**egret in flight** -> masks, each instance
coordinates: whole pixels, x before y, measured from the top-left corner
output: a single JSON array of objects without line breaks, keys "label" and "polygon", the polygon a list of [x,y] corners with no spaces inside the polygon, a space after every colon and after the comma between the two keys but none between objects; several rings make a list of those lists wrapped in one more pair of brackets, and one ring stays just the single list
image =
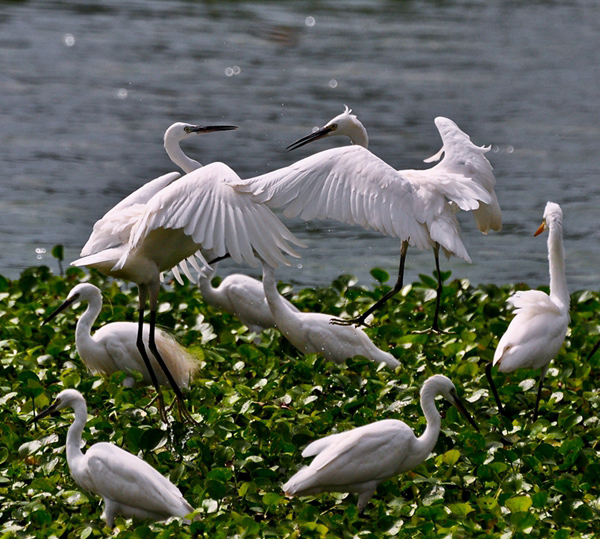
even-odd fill
[{"label": "egret in flight", "polygon": [[538,290],[518,291],[507,302],[514,308],[516,314],[499,342],[492,362],[487,365],[486,374],[499,409],[499,413],[504,413],[491,373],[492,366],[497,366],[499,371],[507,373],[522,368],[541,369],[540,377],[533,418],[537,419],[543,383],[550,362],[558,353],[564,341],[568,329],[570,298],[567,287],[565,268],[565,255],[562,236],[563,224],[563,213],[559,205],[549,201],[545,208],[542,224],[535,233],[535,237],[548,228],[548,251],[550,278],[550,295]]},{"label": "egret in flight", "polygon": [[438,277],[437,298],[432,330],[439,331],[438,320],[442,288],[439,255],[440,246],[447,256],[453,255],[471,261],[460,237],[459,226],[455,213],[459,210],[472,211],[479,230],[484,234],[501,228],[501,210],[494,190],[495,180],[492,168],[485,155],[489,148],[474,145],[466,134],[451,120],[441,117],[434,119],[443,143],[442,150],[425,162],[443,159],[434,167],[424,170],[396,170],[367,150],[368,137],[364,125],[347,109],[322,128],[290,145],[288,149],[293,150],[325,136],[348,136],[354,145],[320,152],[281,169],[247,180],[246,189],[254,193],[256,200],[274,208],[285,207],[283,214],[287,217],[299,216],[305,220],[330,218],[349,224],[357,224],[367,229],[371,228],[401,240],[400,264],[396,285],[362,315],[350,320],[337,320],[336,323],[364,325],[366,318],[402,289],[405,260],[409,245],[422,249],[433,249]]},{"label": "egret in flight", "polygon": [[[100,290],[94,285],[89,283],[76,284],[62,304],[44,320],[44,325],[67,308],[79,302],[87,303],[87,309],[77,322],[75,339],[77,352],[90,372],[108,375],[120,371],[128,373],[135,371],[142,373],[144,385],[152,384],[152,380],[136,344],[138,325],[132,322],[112,322],[103,326],[91,336],[91,329],[102,308],[102,298]],[[170,335],[161,329],[157,329],[155,337],[159,351],[179,388],[187,388],[198,368],[199,362]],[[152,366],[160,385],[168,385],[168,380],[153,357]],[[135,383],[134,377],[130,375],[123,381],[126,387],[133,387]],[[143,340],[148,343],[149,325],[144,323]]]},{"label": "egret in flight", "polygon": [[[201,249],[210,250],[217,258],[229,254],[236,262],[258,267],[259,261],[255,253],[268,264],[276,266],[289,264],[284,255],[299,256],[289,244],[303,246],[266,206],[255,201],[250,194],[239,189],[240,177],[224,163],[215,162],[195,170],[162,188],[139,207],[128,207],[135,216],[125,222],[128,233],[119,238],[118,231],[111,235],[119,239],[114,244],[74,261],[71,265],[92,267],[107,275],[135,282],[138,286],[140,308],[139,312],[137,345],[158,394],[162,420],[168,421],[156,376],[152,368],[143,338],[143,325],[145,306],[148,301],[150,311],[148,347],[167,377],[175,393],[180,411],[190,422],[194,421],[184,405],[182,394],[159,352],[155,341],[156,318],[161,274],[195,255],[203,260]],[[215,131],[213,126],[195,129],[198,133]],[[123,226],[123,222],[116,218],[117,227]]]},{"label": "egret in flight", "polygon": [[385,363],[389,367],[393,369],[399,366],[400,362],[390,353],[379,349],[360,327],[330,324],[331,316],[323,313],[309,313],[290,308],[278,291],[273,267],[264,264],[263,269],[263,282],[265,294],[276,325],[286,339],[304,354],[316,353],[335,363],[340,363],[359,354],[375,362]]},{"label": "egret in flight", "polygon": [[441,418],[435,404],[435,396],[441,395],[458,409],[475,429],[480,430],[458,397],[454,384],[444,375],[433,375],[423,384],[420,395],[421,406],[427,422],[426,429],[420,437],[416,437],[412,429],[402,421],[389,419],[376,422],[360,427],[328,436],[309,444],[302,453],[303,457],[316,456],[310,465],[301,469],[282,487],[287,496],[313,495],[323,492],[348,492],[358,494],[358,513],[364,509],[379,484],[391,477],[415,468],[428,458],[438,440],[441,424]]},{"label": "egret in flight", "polygon": [[81,488],[102,497],[105,505],[103,516],[109,529],[113,527],[115,516],[120,515],[130,518],[148,518],[158,521],[165,520],[173,516],[184,517],[194,511],[193,507],[186,501],[177,487],[150,465],[136,456],[111,443],[102,442],[92,445],[85,454],[81,451],[83,430],[87,419],[87,407],[84,397],[76,389],[66,389],[58,394],[54,402],[31,421],[37,421],[57,411],[67,408],[73,408],[75,418],[67,433],[66,449],[67,461],[72,477]]}]

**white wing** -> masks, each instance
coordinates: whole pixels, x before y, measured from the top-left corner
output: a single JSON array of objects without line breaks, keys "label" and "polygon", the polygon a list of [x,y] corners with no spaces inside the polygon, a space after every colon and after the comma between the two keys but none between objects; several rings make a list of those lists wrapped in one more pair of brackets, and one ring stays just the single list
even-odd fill
[{"label": "white wing", "polygon": [[309,466],[299,471],[284,487],[286,491],[291,494],[305,490],[345,485],[349,486],[381,481],[405,470],[403,463],[412,457],[413,444],[416,439],[412,431],[405,423],[395,420],[383,420],[345,432],[336,434],[310,444],[303,452],[303,456],[317,455]]},{"label": "white wing", "polygon": [[498,365],[501,372],[510,372],[518,368],[541,368],[554,358],[563,344],[568,326],[569,319],[568,312],[561,309],[553,302],[547,294],[536,290],[518,292],[507,301],[516,308],[516,315],[500,340],[493,359],[493,364]]},{"label": "white wing", "polygon": [[159,177],[145,184],[117,204],[95,223],[91,236],[82,249],[80,256],[84,257],[128,242],[131,229],[144,212],[145,204],[157,193],[180,177],[179,173],[173,172]]},{"label": "white wing", "polygon": [[289,166],[255,178],[244,181],[241,188],[254,193],[256,200],[275,208],[285,206],[284,215],[288,217],[300,216],[305,220],[330,218],[349,224],[357,224],[365,228],[372,228],[387,235],[410,240],[410,244],[424,250],[432,245],[423,217],[416,214],[413,202],[418,196],[413,184],[383,161],[361,146],[351,146],[327,150],[308,157]]},{"label": "white wing", "polygon": [[177,487],[146,462],[126,451],[110,443],[100,443],[92,446],[85,455],[85,463],[82,471],[75,479],[80,486],[105,498],[133,507],[137,507],[149,512],[172,515],[184,515],[192,509],[185,500]]},{"label": "white wing", "polygon": [[281,264],[289,265],[282,252],[298,257],[288,242],[303,246],[266,206],[256,203],[248,193],[239,192],[232,184],[240,181],[239,176],[224,163],[213,163],[192,172],[164,189],[147,203],[145,213],[133,229],[130,239],[130,250],[135,249],[151,231],[159,228],[170,229],[180,229],[202,248],[212,250],[218,257],[229,253],[237,263],[245,262],[255,267],[259,264],[254,251],[270,265],[277,267]]},{"label": "white wing", "polygon": [[489,151],[489,147],[479,147],[472,143],[469,136],[461,130],[452,120],[442,117],[436,117],[435,122],[443,142],[442,150],[424,162],[431,162],[437,160],[444,154],[444,159],[430,171],[442,175],[442,171],[465,177],[484,189],[489,195],[489,201],[483,197],[479,199],[481,203],[478,207],[463,207],[465,203],[471,205],[468,200],[464,200],[461,193],[448,192],[447,196],[457,204],[462,210],[473,210],[476,223],[481,232],[485,234],[490,230],[500,231],[502,224],[500,207],[494,189],[496,181],[493,172],[493,168],[484,154]]}]

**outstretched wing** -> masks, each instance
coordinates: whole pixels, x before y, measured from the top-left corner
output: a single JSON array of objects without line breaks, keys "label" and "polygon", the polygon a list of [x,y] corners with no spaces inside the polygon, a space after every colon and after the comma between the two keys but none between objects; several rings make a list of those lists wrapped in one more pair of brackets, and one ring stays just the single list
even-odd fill
[{"label": "outstretched wing", "polygon": [[[438,161],[443,154],[444,156],[440,163],[426,172],[438,181],[444,184],[440,186],[446,196],[455,203],[463,210],[468,211],[472,210],[479,230],[485,234],[490,230],[500,231],[502,225],[501,210],[494,190],[496,181],[493,172],[493,168],[484,154],[489,151],[489,147],[479,147],[472,143],[469,136],[460,129],[455,122],[447,118],[438,117],[434,120],[444,144],[439,152],[424,162]],[[485,193],[481,192],[480,188],[484,189]]]},{"label": "outstretched wing", "polygon": [[143,214],[146,204],[152,197],[181,176],[178,172],[172,172],[159,177],[145,184],[117,204],[95,223],[91,236],[82,249],[80,256],[84,257],[128,242],[131,230],[136,222]]},{"label": "outstretched wing", "polygon": [[188,174],[156,195],[147,203],[145,213],[133,229],[129,245],[130,250],[135,249],[151,231],[160,228],[181,230],[203,249],[213,250],[217,257],[228,253],[238,263],[245,262],[255,267],[259,264],[255,252],[268,264],[277,267],[282,264],[289,265],[283,254],[299,257],[289,243],[303,246],[267,207],[254,201],[250,194],[238,191],[233,184],[239,181],[239,176],[224,163],[213,163]]},{"label": "outstretched wing", "polygon": [[431,247],[431,241],[423,220],[415,214],[413,202],[417,195],[413,184],[383,161],[361,146],[350,146],[322,151],[299,161],[287,167],[242,182],[240,188],[253,193],[256,200],[274,208],[285,206],[284,215],[288,217],[300,216],[305,220],[330,218],[349,224],[357,224],[365,228],[372,228],[384,234],[409,240],[411,245],[423,249]]}]

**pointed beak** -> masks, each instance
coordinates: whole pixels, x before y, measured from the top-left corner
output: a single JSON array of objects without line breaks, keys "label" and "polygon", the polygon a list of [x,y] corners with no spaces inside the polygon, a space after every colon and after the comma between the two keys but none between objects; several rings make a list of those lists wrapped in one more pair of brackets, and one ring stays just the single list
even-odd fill
[{"label": "pointed beak", "polygon": [[329,134],[333,129],[331,126],[326,126],[321,128],[289,145],[286,149],[290,151],[297,149],[304,145],[319,139],[323,138]]},{"label": "pointed beak", "polygon": [[234,130],[238,129],[238,126],[224,125],[222,126],[191,126],[186,128],[186,132],[191,133],[203,134],[208,133],[222,131]]},{"label": "pointed beak", "polygon": [[57,407],[57,403],[55,400],[50,406],[29,420],[27,424],[30,424],[39,421],[39,420],[44,418],[56,411]]},{"label": "pointed beak", "polygon": [[473,427],[477,432],[481,432],[478,426],[470,414],[465,407],[461,400],[457,397],[455,397],[455,402],[453,403],[459,411],[467,420]]},{"label": "pointed beak", "polygon": [[546,224],[545,219],[540,226],[534,234],[534,237],[539,235],[540,234],[544,231],[546,227]]},{"label": "pointed beak", "polygon": [[79,299],[79,294],[77,294],[72,297],[68,299],[54,311],[43,321],[42,325],[44,325],[54,318],[54,317],[74,303]]}]

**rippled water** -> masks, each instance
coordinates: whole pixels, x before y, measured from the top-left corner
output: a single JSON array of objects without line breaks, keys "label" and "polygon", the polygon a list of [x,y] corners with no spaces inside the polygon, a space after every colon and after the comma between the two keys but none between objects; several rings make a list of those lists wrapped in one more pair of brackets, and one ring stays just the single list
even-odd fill
[{"label": "rippled water", "polygon": [[[504,222],[503,232],[481,236],[467,214],[462,216],[464,242],[472,258],[472,266],[455,259],[442,262],[457,277],[468,277],[473,283],[525,281],[536,286],[548,281],[545,239],[533,238],[547,199],[560,203],[565,213],[565,242],[569,288],[598,288],[600,281],[599,181],[600,159],[600,5],[596,0],[520,2],[448,1],[197,2],[173,0],[77,1],[40,0],[0,3],[0,87],[1,233],[0,273],[15,278],[23,268],[41,262],[56,267],[48,253],[54,244],[65,244],[67,260],[76,258],[95,221],[121,198],[147,181],[174,168],[162,149],[162,133],[174,121],[237,124],[240,130],[186,141],[185,150],[203,163],[222,159],[244,178],[285,165],[308,154],[338,144],[342,140],[321,141],[290,154],[284,147],[340,112],[347,103],[369,129],[371,150],[397,168],[425,168],[421,160],[438,151],[440,142],[433,120],[438,114],[452,118],[479,144],[491,144],[490,160],[494,166]],[[280,270],[278,277],[306,286],[327,284],[343,271],[357,275],[363,283],[370,284],[369,268],[377,265],[395,274],[399,248],[397,240],[338,223],[294,221],[291,228],[310,245],[292,269]],[[407,282],[433,270],[433,255],[412,250],[407,263]]]}]

